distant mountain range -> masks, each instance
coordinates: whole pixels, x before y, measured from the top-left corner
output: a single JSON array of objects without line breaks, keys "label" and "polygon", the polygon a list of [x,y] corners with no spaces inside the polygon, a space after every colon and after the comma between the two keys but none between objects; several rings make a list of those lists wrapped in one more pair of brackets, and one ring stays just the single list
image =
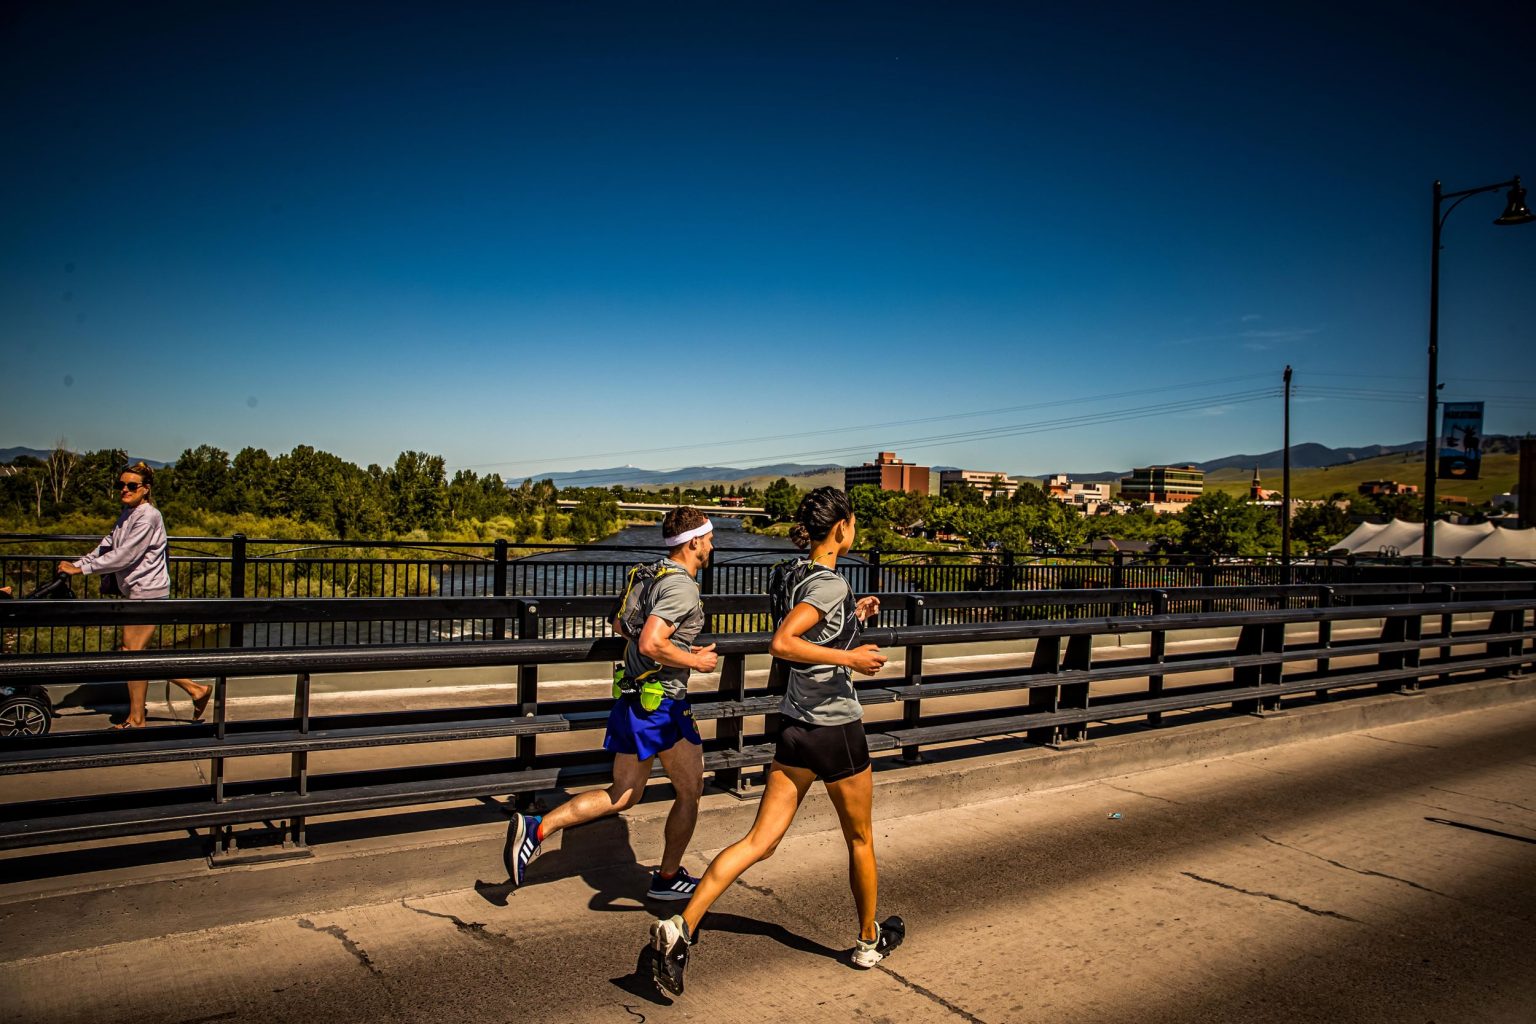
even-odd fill
[{"label": "distant mountain range", "polygon": [[[672,470],[650,470],[632,466],[534,474],[529,479],[538,480],[551,479],[558,487],[656,487],[698,483],[730,483],[765,477],[794,479],[842,469],[838,463],[781,463],[747,468],[712,466],[693,466]],[[1312,442],[1291,446],[1292,468],[1307,469],[1346,464],[1385,455],[1421,451],[1423,442],[1334,448]],[[1201,462],[1173,461],[1171,465],[1193,465],[1207,473],[1225,469],[1277,468],[1282,464],[1283,452],[1278,449],[1260,454],[1237,454]],[[1068,473],[1073,480],[1083,482],[1116,480],[1128,474],[1129,469]],[[10,463],[22,455],[46,460],[50,452],[23,447],[0,448],[0,464]],[[1499,435],[1488,435],[1484,440],[1486,452],[1512,450],[1512,439]],[[146,458],[144,462],[157,469],[169,463]],[[508,482],[515,486],[521,479],[513,479]],[[933,467],[935,471],[951,467]]]},{"label": "distant mountain range", "polygon": [[[23,447],[0,448],[0,464],[9,464],[19,457],[30,457],[46,461],[52,450],[40,450]],[[128,462],[133,463],[141,460],[153,469],[159,469],[169,464],[162,461],[136,456],[128,456]]]},{"label": "distant mountain range", "polygon": [[[1393,445],[1371,445],[1359,447],[1332,448],[1312,442],[1291,446],[1291,463],[1294,468],[1318,468],[1349,463],[1384,455],[1423,451],[1424,441]],[[1206,472],[1230,468],[1276,467],[1283,463],[1284,449],[1278,449],[1257,455],[1241,454],[1192,464]]]},{"label": "distant mountain range", "polygon": [[[764,476],[793,478],[843,468],[837,464],[814,464],[780,463],[771,465],[748,468],[693,466],[670,471],[650,470],[629,466],[600,469],[534,474],[528,478],[537,481],[552,480],[557,487],[609,487],[617,485],[630,487],[667,486],[704,481],[726,483]],[[521,483],[519,479],[508,481],[514,485]]]},{"label": "distant mountain range", "polygon": [[[746,468],[711,466],[697,466],[668,471],[648,470],[630,466],[590,470],[536,474],[530,478],[536,480],[551,479],[558,487],[667,486],[707,482],[732,483],[754,478],[807,476],[843,468],[837,464],[783,464]],[[1307,443],[1291,446],[1292,466],[1297,469],[1316,468],[1353,462],[1388,454],[1421,450],[1422,442],[1407,444],[1333,448],[1319,444]],[[1279,467],[1284,454],[1279,449],[1266,453],[1233,455],[1203,462],[1177,461],[1170,465],[1193,465],[1207,472],[1228,468]],[[1068,473],[1073,481],[1086,482],[1118,480],[1130,473],[1128,469]],[[956,467],[933,466],[934,472]]]}]

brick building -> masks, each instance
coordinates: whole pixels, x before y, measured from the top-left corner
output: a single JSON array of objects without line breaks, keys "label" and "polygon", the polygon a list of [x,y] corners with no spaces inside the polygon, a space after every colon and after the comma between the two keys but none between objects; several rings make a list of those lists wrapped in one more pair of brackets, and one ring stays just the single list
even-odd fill
[{"label": "brick building", "polygon": [[930,493],[930,467],[912,465],[897,458],[893,452],[878,452],[876,462],[845,468],[845,490],[863,484],[870,484],[887,491],[915,491],[925,494]]}]

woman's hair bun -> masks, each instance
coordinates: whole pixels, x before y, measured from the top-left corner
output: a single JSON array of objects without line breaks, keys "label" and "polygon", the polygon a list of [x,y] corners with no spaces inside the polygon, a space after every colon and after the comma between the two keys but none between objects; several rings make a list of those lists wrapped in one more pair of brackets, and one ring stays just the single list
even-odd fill
[{"label": "woman's hair bun", "polygon": [[811,542],[811,537],[807,528],[800,523],[796,523],[791,526],[789,533],[790,540],[800,549],[809,549]]}]

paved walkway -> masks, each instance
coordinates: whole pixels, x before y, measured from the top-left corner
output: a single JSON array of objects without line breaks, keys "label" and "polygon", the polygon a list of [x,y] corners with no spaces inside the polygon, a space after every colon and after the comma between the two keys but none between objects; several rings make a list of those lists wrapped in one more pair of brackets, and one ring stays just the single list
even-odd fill
[{"label": "paved walkway", "polygon": [[[883,912],[904,915],[909,941],[880,969],[858,973],[844,962],[854,934],[841,840],[834,833],[792,833],[775,858],[757,867],[718,904],[695,954],[686,996],[673,1003],[634,975],[650,913],[634,896],[647,877],[638,866],[594,868],[572,849],[552,851],[533,867],[531,885],[507,898],[499,865],[487,862],[452,891],[432,891],[436,870],[402,871],[367,883],[392,895],[340,909],[305,910],[284,866],[257,869],[272,891],[271,917],[205,928],[219,882],[202,885],[191,909],[174,883],[128,887],[90,899],[23,900],[0,907],[0,1019],[22,1021],[262,1022],[305,1021],[603,1022],[661,1024],[668,1021],[1115,1022],[1353,1021],[1530,1022],[1536,1015],[1529,957],[1536,925],[1536,700],[878,822]],[[565,842],[626,845],[624,828],[574,830]],[[349,870],[366,875],[377,862],[358,857]],[[715,850],[689,857],[698,870]]]}]

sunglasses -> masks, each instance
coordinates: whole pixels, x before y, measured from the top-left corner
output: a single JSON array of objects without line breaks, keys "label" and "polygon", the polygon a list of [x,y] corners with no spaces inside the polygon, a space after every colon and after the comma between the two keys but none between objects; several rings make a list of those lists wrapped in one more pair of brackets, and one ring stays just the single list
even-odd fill
[{"label": "sunglasses", "polygon": [[116,486],[118,490],[135,491],[145,486],[142,482],[138,482],[118,481]]}]

